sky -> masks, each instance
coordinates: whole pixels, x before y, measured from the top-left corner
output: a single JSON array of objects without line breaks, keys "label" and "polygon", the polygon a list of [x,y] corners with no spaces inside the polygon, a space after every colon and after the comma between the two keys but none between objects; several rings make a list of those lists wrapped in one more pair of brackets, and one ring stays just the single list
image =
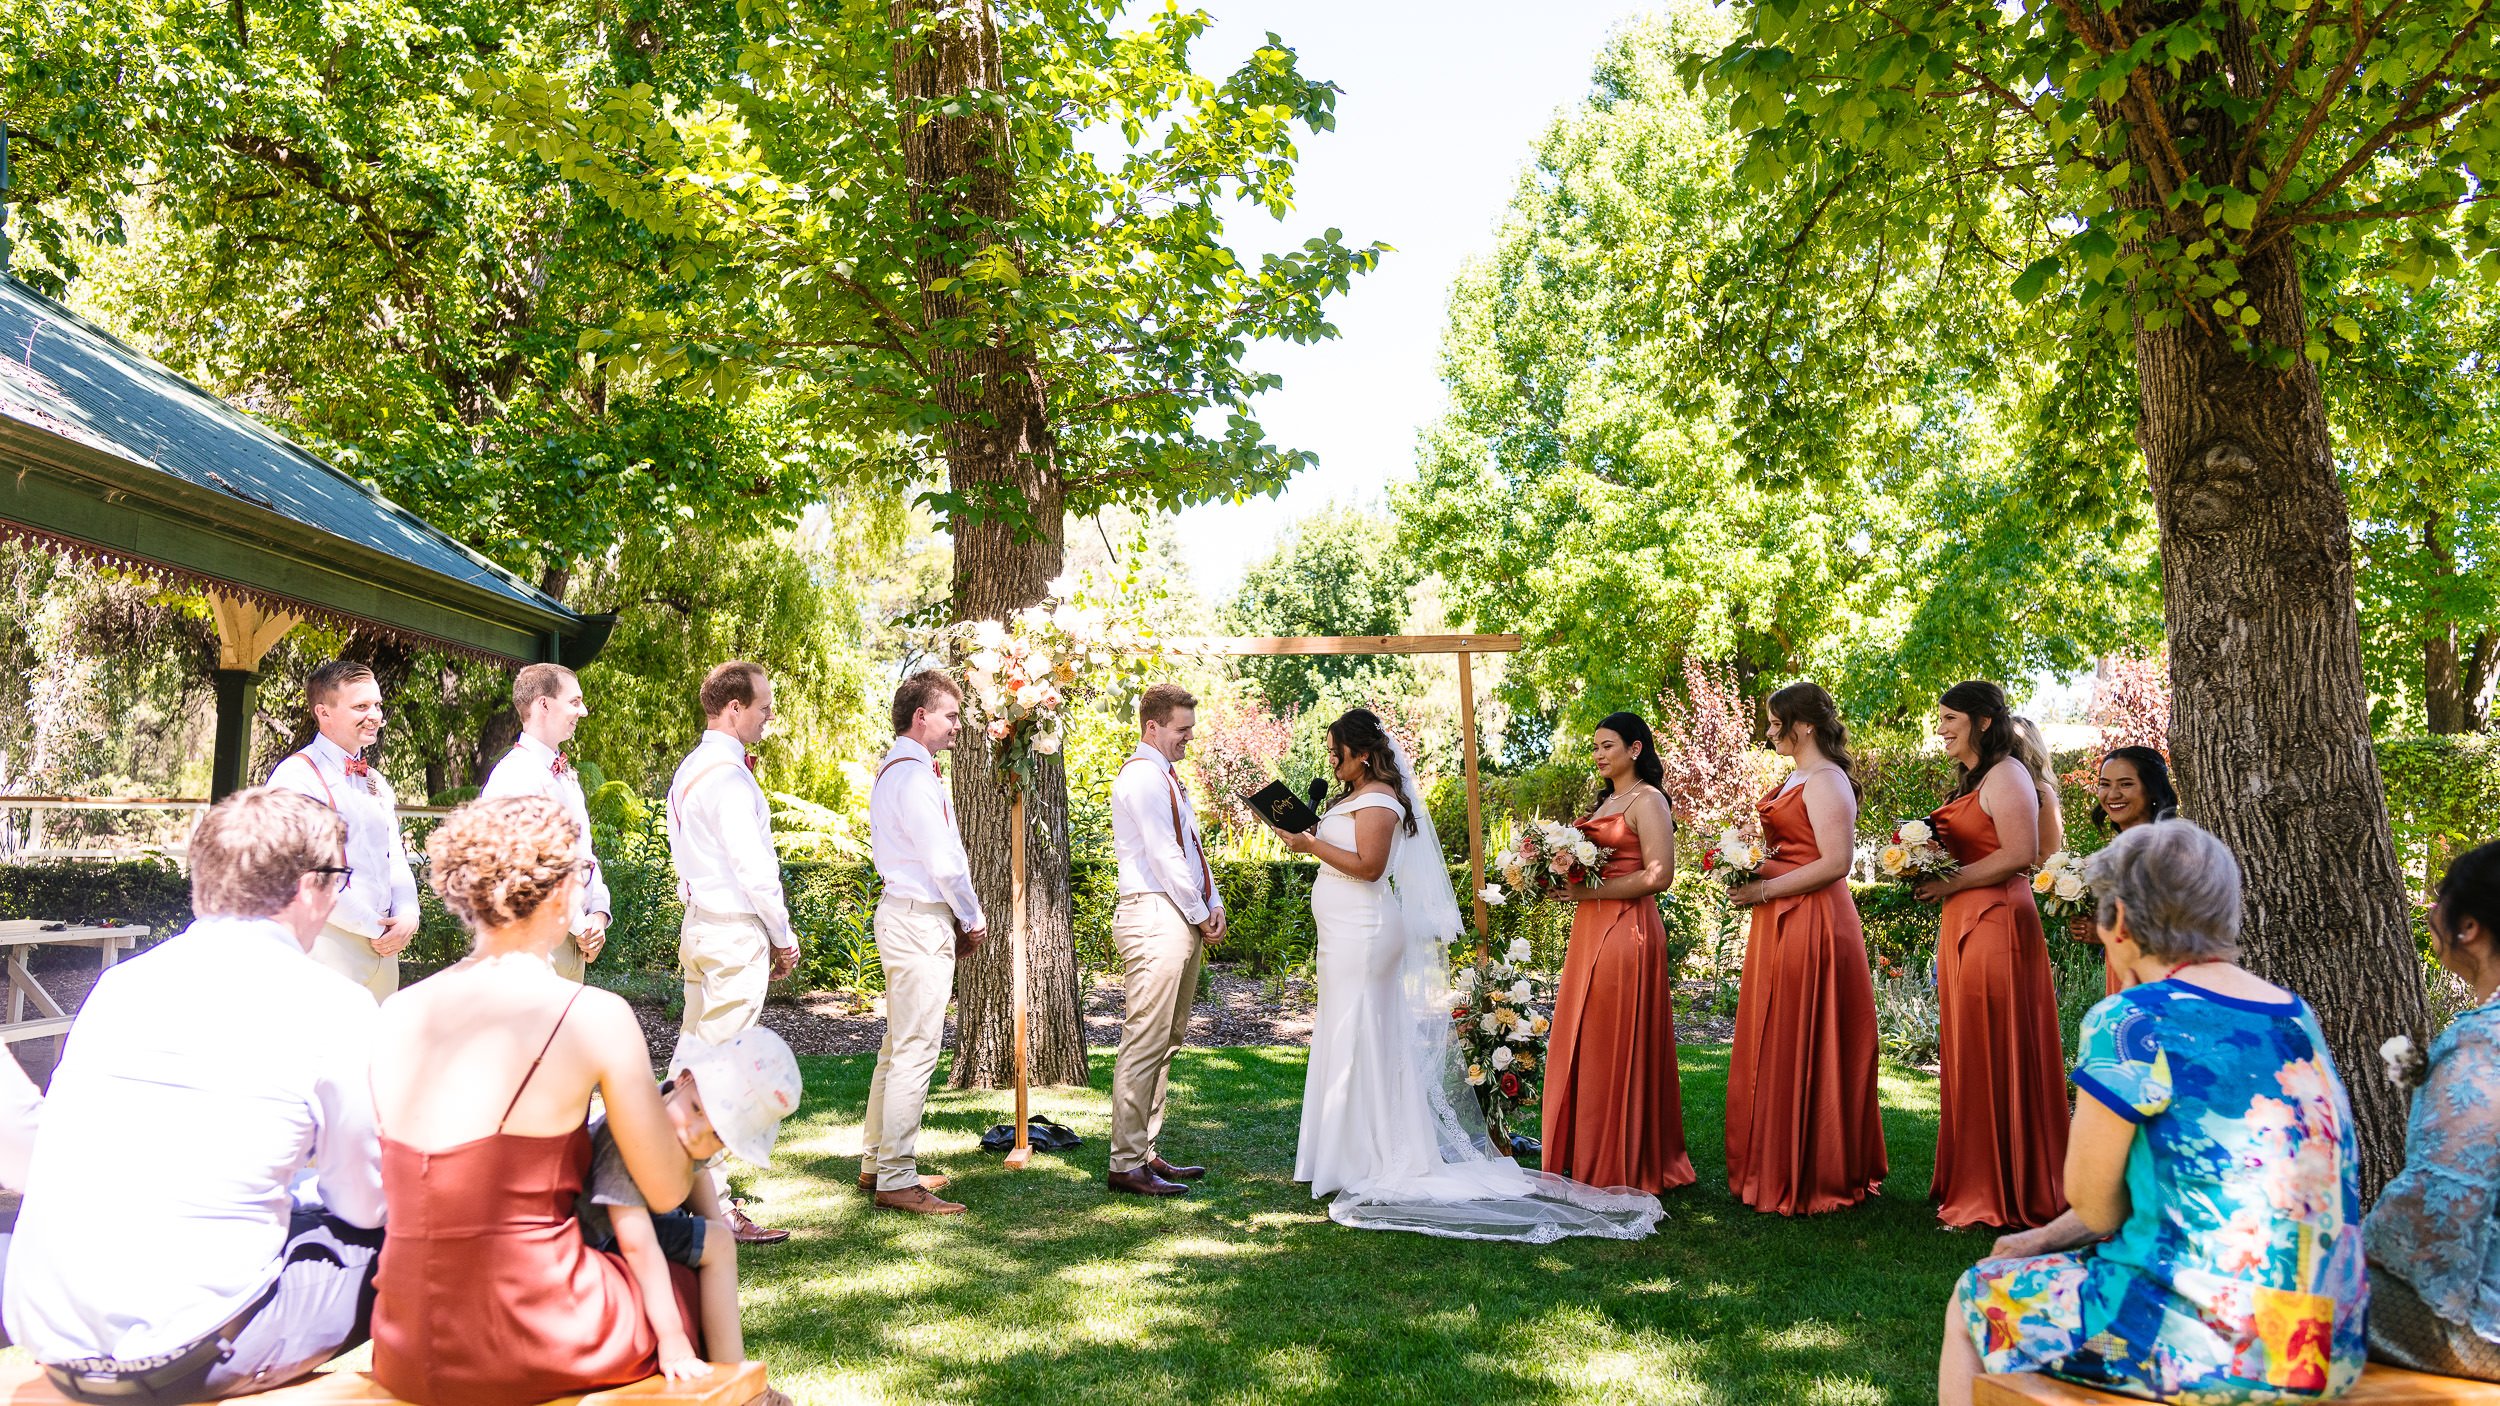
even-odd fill
[{"label": "sky", "polygon": [[1247,566],[1264,557],[1286,525],[1334,503],[1381,507],[1389,484],[1412,476],[1416,436],[1444,407],[1438,359],[1448,288],[1465,260],[1487,251],[1534,143],[1557,114],[1584,97],[1597,49],[1612,29],[1656,6],[1627,0],[1197,0],[1216,22],[1192,55],[1204,75],[1228,74],[1272,30],[1298,53],[1303,74],[1339,84],[1338,129],[1303,140],[1296,210],[1283,222],[1249,210],[1228,219],[1227,234],[1244,257],[1293,247],[1333,225],[1352,246],[1382,240],[1397,250],[1330,307],[1340,338],[1307,348],[1275,343],[1254,350],[1251,364],[1285,378],[1257,407],[1273,443],[1314,452],[1320,461],[1275,497],[1189,509],[1178,518],[1179,541],[1198,588],[1212,599],[1230,595]]}]

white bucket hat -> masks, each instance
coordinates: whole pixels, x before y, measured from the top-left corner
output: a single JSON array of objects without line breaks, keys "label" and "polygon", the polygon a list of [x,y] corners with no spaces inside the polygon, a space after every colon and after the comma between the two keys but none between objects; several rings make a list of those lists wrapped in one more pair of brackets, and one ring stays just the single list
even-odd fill
[{"label": "white bucket hat", "polygon": [[715,1045],[688,1037],[682,1040],[671,1061],[671,1074],[693,1073],[706,1116],[725,1147],[741,1160],[760,1167],[768,1164],[781,1122],[798,1107],[803,1083],[793,1054],[780,1035],[756,1026]]}]

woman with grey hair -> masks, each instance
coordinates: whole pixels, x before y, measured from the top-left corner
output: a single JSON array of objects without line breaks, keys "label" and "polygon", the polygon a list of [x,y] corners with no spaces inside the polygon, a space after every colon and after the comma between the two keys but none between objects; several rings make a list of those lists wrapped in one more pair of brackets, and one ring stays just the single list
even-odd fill
[{"label": "woman with grey hair", "polygon": [[1948,1308],[1938,1388],[1942,1406],[1968,1406],[1975,1374],[2040,1372],[2126,1396],[2205,1403],[2319,1400],[2342,1394],[2360,1374],[2368,1303],[2351,1109],[2314,1014],[2304,1001],[2237,966],[2242,876],[2227,847],[2193,823],[2176,822],[2130,830],[2092,859],[2099,937],[2134,982],[2085,1016],[2073,1082],[2079,1092],[2063,1177],[2071,1208],[2053,1224],[1999,1238],[1990,1257],[1963,1276]]}]

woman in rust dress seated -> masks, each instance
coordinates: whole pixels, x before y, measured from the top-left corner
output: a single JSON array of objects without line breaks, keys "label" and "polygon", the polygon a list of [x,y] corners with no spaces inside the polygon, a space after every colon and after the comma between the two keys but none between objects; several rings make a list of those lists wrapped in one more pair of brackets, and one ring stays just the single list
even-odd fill
[{"label": "woman in rust dress seated", "polygon": [[1971,681],[1955,685],[1939,700],[1937,733],[1962,775],[1956,794],[1931,818],[1939,840],[1960,866],[1954,874],[1919,884],[1920,899],[1943,904],[1938,951],[1941,1120],[1931,1194],[1947,1227],[2035,1228],[2056,1219],[2066,1208],[2062,1180],[2070,1118],[2050,958],[2026,872],[2036,863],[2039,797],[2033,778],[2012,753],[2011,715],[2002,692],[1994,683]]},{"label": "woman in rust dress seated", "polygon": [[1552,1019],[1542,1125],[1544,1170],[1601,1188],[1629,1187],[1654,1194],[1694,1182],[1682,1125],[1672,1006],[1674,966],[1656,899],[1674,880],[1674,824],[1651,731],[1638,716],[1616,712],[1593,732],[1593,761],[1604,780],[1597,809],[1578,826],[1594,844],[1614,851],[1595,884],[1565,891],[1577,907]]},{"label": "woman in rust dress seated", "polygon": [[1828,693],[1813,682],[1798,682],[1776,691],[1768,701],[1770,742],[1794,764],[1790,777],[1757,807],[1767,856],[1756,881],[1735,888],[1731,901],[1752,909],[1730,1069],[1725,1130],[1729,1187],[1736,1198],[1759,1211],[1807,1216],[1852,1206],[1877,1190],[1888,1169],[1878,1098],[1876,1013],[1860,918],[1847,883],[1858,807],[1846,730]]},{"label": "woman in rust dress seated", "polygon": [[[566,935],[578,873],[573,825],[554,801],[533,797],[477,802],[450,816],[429,841],[430,881],[449,908],[477,933],[471,957],[397,995],[383,1007],[372,1063],[388,1218],[373,1320],[374,1378],[397,1396],[421,1406],[515,1406],[637,1381],[658,1371],[657,1340],[623,1257],[587,1249],[574,1210],[591,1155],[584,1117],[592,1091],[600,1093],[627,1167],[654,1209],[677,1205],[690,1189],[689,1165],[662,1107],[639,1022],[621,997],[558,977],[548,954]],[[699,1325],[693,1272],[671,1264],[682,1323]]]}]

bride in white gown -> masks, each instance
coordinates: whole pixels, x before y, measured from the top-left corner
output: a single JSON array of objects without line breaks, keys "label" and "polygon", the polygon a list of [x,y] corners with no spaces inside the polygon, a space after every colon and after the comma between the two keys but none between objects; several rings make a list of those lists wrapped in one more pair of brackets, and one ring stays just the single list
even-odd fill
[{"label": "bride in white gown", "polygon": [[1321,860],[1312,898],[1318,945],[1318,1009],[1311,1046],[1294,1180],[1310,1182],[1314,1198],[1335,1195],[1329,1215],[1344,1225],[1464,1238],[1550,1242],[1570,1234],[1635,1239],[1651,1233],[1662,1213],[1657,1198],[1629,1188],[1601,1189],[1525,1168],[1492,1150],[1476,1097],[1465,1081],[1450,1030],[1447,946],[1461,934],[1459,910],[1431,819],[1412,799],[1419,794],[1410,765],[1373,713],[1355,708],[1329,727],[1332,763],[1346,789],[1312,835],[1283,834],[1287,847]]}]

